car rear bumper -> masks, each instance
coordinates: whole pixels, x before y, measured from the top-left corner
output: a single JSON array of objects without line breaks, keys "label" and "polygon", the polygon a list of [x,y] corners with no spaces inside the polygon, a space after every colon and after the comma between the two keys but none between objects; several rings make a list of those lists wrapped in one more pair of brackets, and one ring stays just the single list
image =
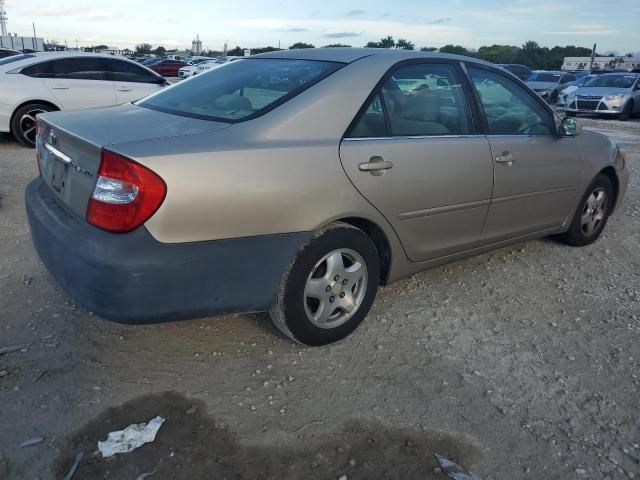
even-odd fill
[{"label": "car rear bumper", "polygon": [[171,319],[190,318],[230,312],[262,311],[269,308],[277,292],[281,278],[298,250],[312,235],[304,232],[192,243],[167,244],[156,241],[144,227],[126,234],[112,234],[94,227],[67,212],[52,196],[40,177],[28,184],[26,192],[26,206],[33,242],[40,257],[50,272],[69,294],[90,311],[109,319],[126,323],[146,323]]}]

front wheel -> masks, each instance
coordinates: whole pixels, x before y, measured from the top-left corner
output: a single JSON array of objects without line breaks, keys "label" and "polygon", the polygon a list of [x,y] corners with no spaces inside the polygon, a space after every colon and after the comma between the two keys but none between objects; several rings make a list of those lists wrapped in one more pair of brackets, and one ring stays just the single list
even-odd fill
[{"label": "front wheel", "polygon": [[284,276],[276,299],[269,313],[274,325],[291,339],[310,346],[326,345],[344,338],[357,328],[366,316],[375,298],[380,278],[380,267],[377,249],[369,237],[362,231],[348,224],[336,223],[322,229],[301,249],[289,270]]},{"label": "front wheel", "polygon": [[599,237],[605,226],[612,209],[614,199],[613,187],[610,179],[605,174],[598,174],[587,190],[581,201],[576,211],[570,227],[568,231],[559,238],[569,245],[576,246],[582,246],[587,245],[593,242]]},{"label": "front wheel", "polygon": [[633,100],[629,100],[624,107],[622,113],[619,114],[618,117],[619,120],[624,121],[628,120],[631,116],[633,108]]},{"label": "front wheel", "polygon": [[32,149],[35,145],[36,131],[36,115],[54,110],[49,106],[44,104],[32,103],[20,107],[14,114],[11,121],[11,131],[16,139],[23,145]]}]

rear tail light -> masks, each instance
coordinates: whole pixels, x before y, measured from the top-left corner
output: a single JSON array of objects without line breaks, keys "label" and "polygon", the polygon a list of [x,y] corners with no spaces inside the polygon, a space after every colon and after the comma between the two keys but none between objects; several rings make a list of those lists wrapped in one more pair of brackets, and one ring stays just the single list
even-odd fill
[{"label": "rear tail light", "polygon": [[87,221],[95,226],[114,233],[124,233],[135,229],[144,223],[155,213],[162,203],[166,195],[166,184],[156,173],[134,161],[128,158],[105,149],[101,153],[101,162],[97,180],[87,208]]}]

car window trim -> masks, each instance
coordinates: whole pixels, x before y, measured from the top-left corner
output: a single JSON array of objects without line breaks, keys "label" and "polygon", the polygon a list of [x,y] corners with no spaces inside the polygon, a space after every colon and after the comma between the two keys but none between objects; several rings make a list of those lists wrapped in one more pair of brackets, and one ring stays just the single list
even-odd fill
[{"label": "car window trim", "polygon": [[[376,84],[367,98],[356,114],[343,135],[341,140],[349,140],[347,139],[360,140],[366,139],[373,140],[395,138],[401,139],[406,138],[419,139],[417,138],[459,137],[476,136],[481,133],[479,127],[480,118],[474,108],[473,103],[469,97],[468,86],[465,81],[465,74],[461,67],[461,62],[457,60],[444,58],[416,58],[404,60],[397,62],[389,68]],[[417,64],[444,64],[453,66],[455,71],[459,78],[466,101],[469,119],[471,122],[471,132],[467,134],[435,135],[393,135],[391,129],[390,122],[386,110],[382,88],[384,84],[392,75],[397,70],[404,67]],[[384,137],[351,137],[349,136],[371,104],[376,95],[379,95],[382,104],[388,136]]]},{"label": "car window trim", "polygon": [[553,133],[549,134],[494,134],[489,131],[488,121],[485,110],[467,67],[470,67],[494,73],[508,80],[512,80],[497,69],[490,66],[470,61],[464,61],[465,67],[465,72],[468,77],[468,80],[473,88],[473,97],[483,119],[484,129],[485,135],[495,137],[495,136],[516,137],[556,137],[558,129],[558,118],[556,114],[544,100],[538,95],[530,91],[526,88],[522,88],[525,94],[532,98],[549,113],[554,124]]}]

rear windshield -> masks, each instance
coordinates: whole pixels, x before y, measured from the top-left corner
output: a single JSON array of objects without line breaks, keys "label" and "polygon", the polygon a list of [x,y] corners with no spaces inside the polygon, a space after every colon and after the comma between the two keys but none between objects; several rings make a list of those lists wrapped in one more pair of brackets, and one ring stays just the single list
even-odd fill
[{"label": "rear windshield", "polygon": [[559,82],[561,74],[557,73],[532,73],[528,80],[528,81],[551,82]]},{"label": "rear windshield", "polygon": [[594,77],[587,81],[584,85],[586,87],[598,87],[621,88],[631,88],[636,80],[637,76],[633,75],[603,75]]},{"label": "rear windshield", "polygon": [[256,117],[278,106],[342,67],[343,63],[287,59],[261,59],[255,58],[228,62],[223,66],[198,75],[188,80],[139,101],[136,105],[178,115],[231,123]]}]

